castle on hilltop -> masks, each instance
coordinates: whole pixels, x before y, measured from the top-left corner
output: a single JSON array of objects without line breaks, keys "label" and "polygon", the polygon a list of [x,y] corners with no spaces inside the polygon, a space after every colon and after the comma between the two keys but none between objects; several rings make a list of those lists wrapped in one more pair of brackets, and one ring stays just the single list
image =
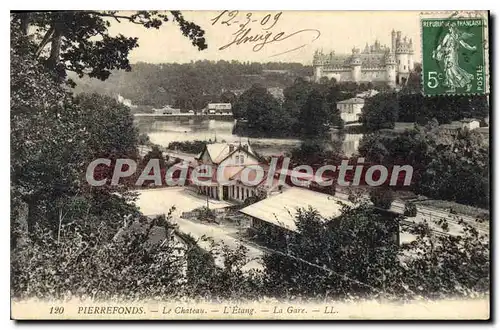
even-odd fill
[{"label": "castle on hilltop", "polygon": [[337,54],[333,51],[328,54],[324,54],[322,50],[320,51],[316,50],[313,60],[314,76],[314,80],[318,82],[322,77],[333,78],[340,82],[347,81],[359,83],[366,82],[381,82],[386,83],[393,87],[400,85],[404,85],[414,67],[414,52],[412,39],[406,37],[402,38],[401,31],[397,31],[392,30],[391,36],[392,40],[391,48],[385,45],[381,45],[378,40],[370,46],[367,44],[362,52],[357,48],[352,48],[352,54]]}]

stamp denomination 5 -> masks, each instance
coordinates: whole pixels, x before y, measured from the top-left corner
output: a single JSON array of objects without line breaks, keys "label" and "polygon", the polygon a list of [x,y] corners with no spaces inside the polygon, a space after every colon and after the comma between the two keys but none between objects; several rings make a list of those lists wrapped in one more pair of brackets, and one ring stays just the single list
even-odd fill
[{"label": "stamp denomination 5", "polygon": [[484,19],[475,17],[476,18],[447,18],[443,19],[427,18],[421,20],[422,37],[423,91],[425,95],[468,94],[485,94],[485,69],[484,29],[485,23]]}]

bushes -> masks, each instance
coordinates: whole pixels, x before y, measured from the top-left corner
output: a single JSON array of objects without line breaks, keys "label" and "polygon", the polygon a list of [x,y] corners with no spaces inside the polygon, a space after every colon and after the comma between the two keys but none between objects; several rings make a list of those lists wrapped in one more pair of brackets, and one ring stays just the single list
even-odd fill
[{"label": "bushes", "polygon": [[205,206],[204,207],[200,207],[193,210],[196,214],[196,218],[202,221],[204,221],[215,222],[216,218],[216,214],[215,211]]},{"label": "bushes", "polygon": [[154,239],[158,236],[159,220],[143,223],[133,222],[130,226],[119,230],[115,239],[109,239],[99,232],[117,233],[104,223],[99,223],[98,217],[91,217],[92,225],[78,223],[65,227],[61,234],[60,240],[52,235],[48,230],[40,228],[36,233],[36,239],[31,240],[24,246],[12,250],[12,295],[17,298],[25,298],[34,297],[50,299],[64,299],[72,297],[90,297],[97,300],[147,298],[158,295],[169,297],[181,294],[178,286],[185,281],[184,271],[185,263],[182,247],[167,235],[162,240]]},{"label": "bushes", "polygon": [[404,214],[405,216],[414,217],[417,215],[417,209],[416,205],[412,202],[407,202],[406,204],[405,202]]},{"label": "bushes", "polygon": [[413,169],[412,183],[409,187],[414,193],[423,195],[429,198],[444,200],[485,208],[489,207],[489,164],[490,158],[487,140],[478,131],[458,130],[453,132],[436,129],[435,122],[424,127],[418,125],[414,128],[398,134],[385,132],[380,132],[365,135],[360,144],[358,151],[369,162],[382,164],[391,167],[397,164],[411,165]]},{"label": "bushes", "polygon": [[391,205],[394,200],[394,198],[392,190],[385,188],[375,188],[370,191],[370,201],[377,207],[384,209],[388,209],[392,206]]},{"label": "bushes", "polygon": [[188,153],[197,154],[201,153],[204,149],[207,143],[206,141],[196,140],[194,141],[181,141],[183,142],[176,141],[169,143],[167,149],[176,150]]},{"label": "bushes", "polygon": [[138,144],[141,145],[149,145],[151,143],[150,139],[148,135],[144,133],[140,133],[138,137]]}]

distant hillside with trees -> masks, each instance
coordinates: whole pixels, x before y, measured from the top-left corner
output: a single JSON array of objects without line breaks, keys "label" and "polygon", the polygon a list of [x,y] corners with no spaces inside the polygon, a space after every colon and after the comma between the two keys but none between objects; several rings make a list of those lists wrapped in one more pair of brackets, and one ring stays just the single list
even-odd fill
[{"label": "distant hillside with trees", "polygon": [[105,81],[85,77],[81,79],[77,77],[71,77],[76,83],[75,92],[80,93],[84,92],[89,93],[95,92],[112,96],[119,94],[138,105],[148,105],[160,107],[169,104],[178,108],[199,110],[209,102],[231,102],[239,94],[257,83],[266,88],[273,87],[285,88],[293,84],[296,77],[312,76],[312,67],[296,63],[278,63],[274,62],[264,63],[230,61],[208,61],[204,60],[183,64],[174,63],[164,64],[153,64],[140,62],[131,65],[131,72],[117,70]]}]

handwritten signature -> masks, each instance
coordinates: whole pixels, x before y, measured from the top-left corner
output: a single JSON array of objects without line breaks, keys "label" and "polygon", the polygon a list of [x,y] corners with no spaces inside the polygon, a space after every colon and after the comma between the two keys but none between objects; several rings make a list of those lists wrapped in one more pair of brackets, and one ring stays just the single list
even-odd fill
[{"label": "handwritten signature", "polygon": [[[232,34],[233,38],[230,42],[220,47],[219,50],[224,50],[230,47],[248,43],[253,44],[252,50],[255,52],[261,51],[267,45],[280,42],[303,33],[310,33],[312,37],[311,43],[319,38],[321,34],[319,30],[315,29],[303,29],[292,32],[278,31],[280,32],[273,31],[282,16],[283,12],[279,12],[273,15],[269,14],[264,15],[261,19],[257,19],[252,13],[246,13],[242,19],[239,11],[235,10],[231,11],[225,10],[211,20],[212,25],[220,24],[229,27],[234,25],[238,25],[237,31]],[[303,44],[298,46],[273,55],[271,57],[277,56],[297,50],[306,46],[308,44]],[[258,31],[259,27],[261,31]]]}]

